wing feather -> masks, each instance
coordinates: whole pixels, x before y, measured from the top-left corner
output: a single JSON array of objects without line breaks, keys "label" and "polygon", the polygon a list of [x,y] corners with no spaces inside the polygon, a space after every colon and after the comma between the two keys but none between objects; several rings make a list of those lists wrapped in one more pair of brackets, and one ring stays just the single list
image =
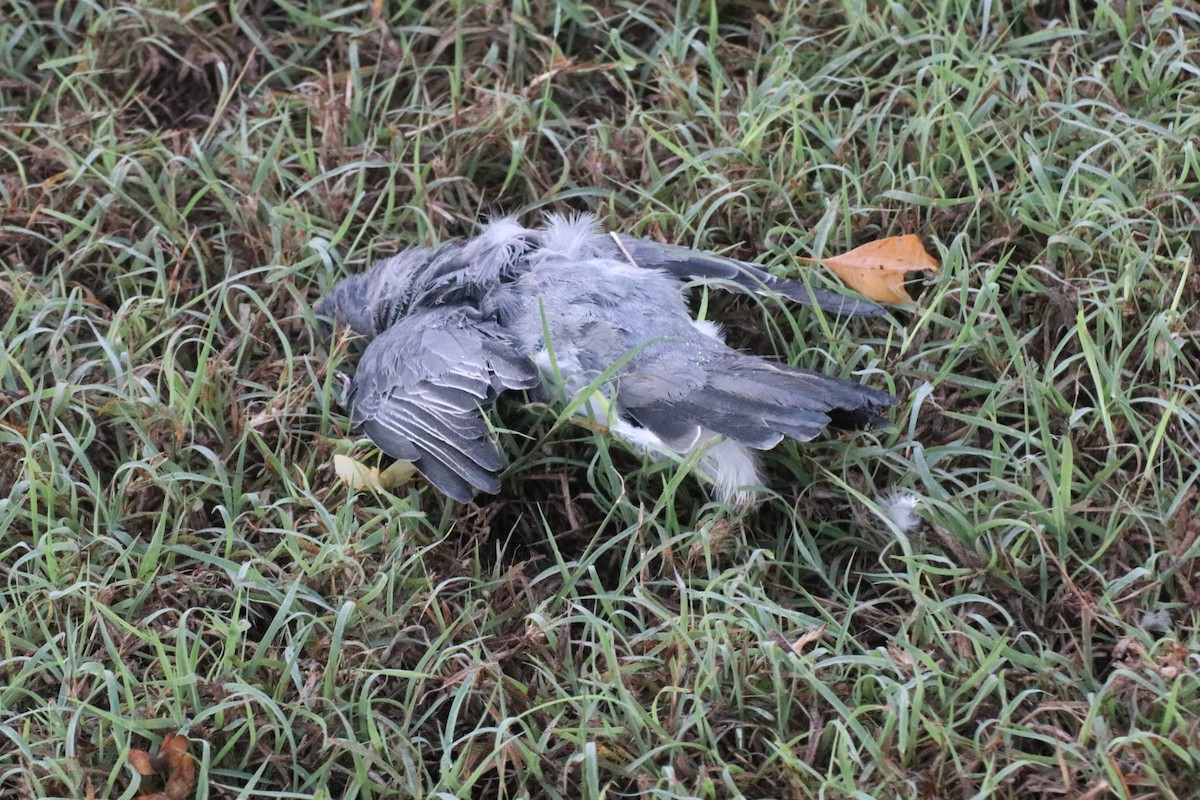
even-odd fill
[{"label": "wing feather", "polygon": [[535,366],[521,353],[499,326],[467,308],[442,306],[404,317],[372,340],[363,355],[348,395],[352,405],[351,423],[361,427],[370,439],[389,455],[410,461],[437,488],[460,503],[469,500],[476,489],[494,494],[501,488],[497,475],[505,464],[483,416],[501,390],[533,388],[539,377]]}]

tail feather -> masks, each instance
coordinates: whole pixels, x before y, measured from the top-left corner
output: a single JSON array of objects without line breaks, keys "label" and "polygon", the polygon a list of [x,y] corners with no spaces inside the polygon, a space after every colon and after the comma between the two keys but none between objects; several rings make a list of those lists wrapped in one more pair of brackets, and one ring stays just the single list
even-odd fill
[{"label": "tail feather", "polygon": [[703,382],[683,392],[649,392],[644,385],[636,392],[619,393],[623,410],[677,451],[684,452],[700,440],[704,431],[722,434],[735,441],[756,449],[770,449],[786,436],[799,441],[812,440],[827,426],[854,427],[871,424],[879,419],[878,411],[896,403],[891,396],[842,379],[784,367],[763,361],[757,363],[742,363],[731,369],[710,371]]}]

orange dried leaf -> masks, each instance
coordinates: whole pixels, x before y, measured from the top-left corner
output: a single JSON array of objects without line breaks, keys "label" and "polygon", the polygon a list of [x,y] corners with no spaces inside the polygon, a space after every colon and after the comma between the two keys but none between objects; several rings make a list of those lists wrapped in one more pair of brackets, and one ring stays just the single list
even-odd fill
[{"label": "orange dried leaf", "polygon": [[176,734],[165,736],[163,742],[156,757],[170,769],[174,769],[184,760],[191,764],[191,760],[188,754],[188,739],[185,735]]},{"label": "orange dried leaf", "polygon": [[158,770],[152,765],[150,755],[147,751],[135,748],[131,748],[129,752],[128,760],[130,764],[140,775],[145,776],[156,774]]},{"label": "orange dried leaf", "polygon": [[[185,800],[195,788],[196,776],[196,767],[194,761],[188,752],[188,738],[182,735],[170,735],[165,737],[159,751],[152,757],[142,750],[131,750],[130,763],[143,775],[166,773],[166,781],[162,792],[139,795],[139,800]],[[145,761],[144,766],[150,771],[144,771],[142,763],[144,756]]]},{"label": "orange dried leaf", "polygon": [[906,273],[927,270],[938,271],[941,265],[925,250],[918,236],[907,235],[883,239],[863,245],[844,254],[822,259],[803,259],[807,261],[819,261],[828,267],[851,288],[876,302],[914,303],[902,284]]},{"label": "orange dried leaf", "polygon": [[823,624],[817,628],[808,630],[795,641],[791,643],[790,648],[795,654],[800,655],[804,652],[811,643],[820,639],[826,632],[828,626]]},{"label": "orange dried leaf", "polygon": [[0,420],[0,425],[13,431],[25,437],[28,433],[27,429],[17,424],[4,421],[5,420]]},{"label": "orange dried leaf", "polygon": [[[195,787],[196,779],[196,763],[187,751],[187,738],[183,736],[169,737],[172,742],[173,749],[169,757],[169,776],[163,793],[168,800],[185,800],[192,792]],[[168,744],[164,741],[164,752]]]}]

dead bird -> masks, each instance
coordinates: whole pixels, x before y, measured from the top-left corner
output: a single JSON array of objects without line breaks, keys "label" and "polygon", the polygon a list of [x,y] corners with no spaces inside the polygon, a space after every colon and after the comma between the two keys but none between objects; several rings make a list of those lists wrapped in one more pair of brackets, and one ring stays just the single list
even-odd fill
[{"label": "dead bird", "polygon": [[338,283],[314,308],[369,340],[346,395],[352,422],[389,456],[410,461],[438,490],[463,503],[478,490],[497,494],[505,462],[484,416],[498,395],[507,390],[532,390],[564,402],[586,395],[579,409],[649,458],[671,458],[703,448],[697,464],[724,502],[746,503],[761,485],[755,451],[771,449],[785,437],[807,442],[829,425],[856,427],[877,423],[882,410],[895,404],[893,396],[846,380],[784,365],[727,347],[718,325],[691,318],[686,300],[686,285],[700,280],[732,291],[775,294],[837,314],[876,316],[883,310],[873,303],[774,276],[755,265],[678,246],[601,232],[591,215],[550,215],[541,229],[526,228],[511,218],[494,219],[475,238],[404,251]]}]

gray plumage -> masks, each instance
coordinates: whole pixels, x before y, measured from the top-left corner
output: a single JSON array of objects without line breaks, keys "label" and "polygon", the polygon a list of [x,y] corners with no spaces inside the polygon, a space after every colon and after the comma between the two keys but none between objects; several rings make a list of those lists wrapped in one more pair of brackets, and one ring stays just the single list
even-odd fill
[{"label": "gray plumage", "polygon": [[348,393],[352,420],[387,454],[410,461],[441,491],[458,501],[469,501],[476,489],[496,494],[504,462],[483,416],[498,394],[509,389],[535,389],[564,401],[590,391],[581,408],[639,450],[655,458],[704,448],[698,466],[714,481],[721,499],[744,503],[760,483],[753,451],[772,448],[785,437],[807,442],[830,424],[867,424],[895,401],[891,396],[845,380],[783,365],[727,347],[715,325],[691,319],[684,296],[685,283],[699,279],[733,291],[777,294],[839,314],[874,316],[883,312],[872,303],[777,277],[754,265],[675,246],[598,232],[593,218],[550,215],[543,230],[526,229],[509,218],[490,222],[475,239],[407,251],[379,262],[365,273],[342,280],[316,306],[317,313],[335,318],[369,340]]}]

